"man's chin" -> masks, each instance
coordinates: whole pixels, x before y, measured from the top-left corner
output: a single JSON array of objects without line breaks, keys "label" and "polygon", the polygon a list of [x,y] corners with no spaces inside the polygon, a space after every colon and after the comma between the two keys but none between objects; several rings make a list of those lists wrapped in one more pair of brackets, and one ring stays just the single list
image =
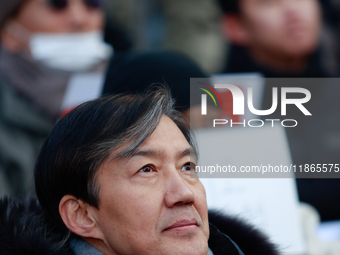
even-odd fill
[{"label": "man's chin", "polygon": [[287,54],[292,56],[293,57],[299,57],[308,56],[312,54],[316,49],[317,48],[317,44],[315,44],[309,41],[303,40],[291,40],[290,45],[289,43],[286,47],[286,50]]},{"label": "man's chin", "polygon": [[[206,255],[208,250],[208,241],[206,236],[198,229],[199,230],[187,229],[179,231],[175,231],[177,230],[167,232],[163,235],[163,239],[162,243],[169,249],[170,254],[182,254]],[[164,253],[167,254],[169,253]]]}]

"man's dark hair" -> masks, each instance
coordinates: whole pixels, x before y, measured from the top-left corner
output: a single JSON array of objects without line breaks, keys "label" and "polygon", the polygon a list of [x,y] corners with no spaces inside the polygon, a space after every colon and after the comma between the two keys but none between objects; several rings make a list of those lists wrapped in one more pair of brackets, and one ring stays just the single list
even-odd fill
[{"label": "man's dark hair", "polygon": [[37,195],[42,207],[54,218],[61,229],[65,228],[58,211],[59,203],[63,196],[70,194],[98,208],[100,201],[98,200],[100,188],[96,182],[96,170],[111,153],[117,151],[115,158],[131,156],[138,148],[154,131],[163,115],[168,116],[179,128],[191,146],[194,148],[187,124],[183,121],[178,112],[174,110],[174,103],[168,90],[162,86],[154,86],[144,93],[136,94],[118,94],[87,102],[77,107],[56,124],[43,145],[36,163],[35,172],[35,186]]},{"label": "man's dark hair", "polygon": [[240,13],[239,4],[239,0],[217,0],[219,5],[220,5],[222,9],[225,14],[238,14]]}]

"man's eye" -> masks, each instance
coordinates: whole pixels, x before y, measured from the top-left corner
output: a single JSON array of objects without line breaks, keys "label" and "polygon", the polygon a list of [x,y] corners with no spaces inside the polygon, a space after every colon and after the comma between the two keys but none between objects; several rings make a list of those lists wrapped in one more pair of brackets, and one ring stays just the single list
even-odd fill
[{"label": "man's eye", "polygon": [[155,171],[154,167],[148,165],[143,167],[139,170],[139,172],[143,172],[147,173]]},{"label": "man's eye", "polygon": [[187,163],[186,164],[182,166],[181,171],[184,171],[182,172],[186,171],[190,171],[194,169],[194,164],[189,162]]}]

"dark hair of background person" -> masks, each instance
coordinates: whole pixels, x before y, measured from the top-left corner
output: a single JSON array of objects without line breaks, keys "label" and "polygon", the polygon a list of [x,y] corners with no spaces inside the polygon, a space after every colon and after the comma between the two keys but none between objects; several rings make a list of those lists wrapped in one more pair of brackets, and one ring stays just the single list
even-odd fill
[{"label": "dark hair of background person", "polygon": [[167,51],[158,51],[141,53],[135,52],[119,55],[114,57],[109,65],[104,85],[103,95],[120,93],[125,92],[141,92],[151,84],[158,84],[156,83],[166,84],[170,89],[172,96],[175,100],[175,105],[176,109],[182,112],[190,108],[190,104],[192,105],[200,104],[200,97],[193,97],[197,98],[197,102],[190,102],[190,78],[208,78],[208,77],[197,64],[188,57],[180,53],[173,51]]},{"label": "dark hair of background person", "polygon": [[35,174],[35,187],[40,204],[56,221],[60,229],[66,230],[59,213],[59,203],[63,196],[70,194],[98,208],[100,201],[98,197],[100,187],[96,184],[96,171],[113,151],[123,149],[114,157],[129,157],[155,130],[162,116],[166,115],[175,122],[191,146],[194,147],[187,124],[180,118],[180,113],[173,109],[173,101],[167,89],[163,86],[149,88],[145,93],[133,94],[118,94],[87,102],[77,107],[57,123],[47,138],[42,148],[36,163]]},{"label": "dark hair of background person", "polygon": [[238,14],[240,13],[239,4],[239,0],[216,0],[221,7],[221,8],[225,14],[231,14],[229,13]]},{"label": "dark hair of background person", "polygon": [[126,31],[119,26],[117,22],[116,22],[111,19],[106,19],[104,30],[104,38],[105,42],[106,42],[113,46],[115,53],[122,52],[126,52],[132,49],[133,45],[132,44],[132,40]]},{"label": "dark hair of background person", "polygon": [[[328,21],[332,23],[335,23],[339,21],[339,16],[337,12],[336,8],[334,8],[334,3],[330,0],[318,0],[321,4],[324,15],[324,18]],[[216,0],[219,5],[224,13],[227,14],[240,14],[239,1],[241,0]]]}]

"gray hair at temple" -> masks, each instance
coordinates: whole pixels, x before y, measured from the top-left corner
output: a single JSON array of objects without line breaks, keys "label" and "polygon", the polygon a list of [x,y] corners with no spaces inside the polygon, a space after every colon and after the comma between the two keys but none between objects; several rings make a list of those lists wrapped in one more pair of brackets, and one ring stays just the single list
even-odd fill
[{"label": "gray hair at temple", "polygon": [[77,107],[57,123],[44,143],[37,161],[35,171],[35,183],[37,196],[42,206],[57,222],[61,229],[65,229],[58,210],[59,203],[63,196],[70,194],[98,208],[100,202],[98,198],[100,189],[96,181],[96,173],[98,168],[108,157],[121,158],[130,158],[143,142],[147,140],[156,128],[162,116],[166,115],[177,125],[190,145],[195,149],[189,132],[188,123],[182,120],[180,113],[174,110],[174,103],[167,88],[158,85],[151,87],[144,93],[132,94],[118,94],[87,102]]}]

